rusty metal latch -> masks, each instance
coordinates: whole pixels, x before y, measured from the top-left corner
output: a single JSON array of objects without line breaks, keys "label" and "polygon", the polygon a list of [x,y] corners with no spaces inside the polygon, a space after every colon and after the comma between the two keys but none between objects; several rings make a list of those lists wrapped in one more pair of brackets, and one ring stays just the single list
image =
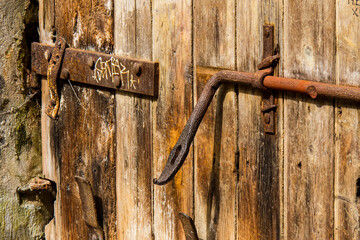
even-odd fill
[{"label": "rusty metal latch", "polygon": [[[274,90],[289,91],[307,94],[314,99],[320,96],[344,99],[360,102],[360,88],[356,87],[334,85],[311,81],[286,78],[271,76],[273,69],[269,67],[254,73],[248,73],[226,70],[218,72],[211,77],[206,84],[193,111],[182,132],[177,142],[170,153],[165,167],[159,178],[155,178],[153,182],[158,185],[162,185],[167,183],[172,180],[184,162],[186,158],[197,130],[216,91],[223,83],[242,84],[247,85],[264,90]],[[265,113],[276,108],[276,104],[270,104],[263,106],[263,112]],[[275,55],[269,59],[277,58]]]},{"label": "rusty metal latch", "polygon": [[[50,91],[50,95],[51,99],[49,105],[46,110],[46,114],[50,117],[54,119],[56,118],[58,110],[59,110],[60,101],[58,93],[57,79],[58,77],[66,46],[66,41],[62,38],[58,38],[55,43],[55,47],[53,50],[51,58],[48,65],[47,72],[47,78],[48,84]],[[49,55],[47,52],[47,57],[49,57]]]},{"label": "rusty metal latch", "polygon": [[134,93],[152,97],[157,97],[158,91],[159,65],[157,62],[128,58],[91,51],[80,50],[71,48],[66,48],[66,41],[62,38],[58,38],[54,46],[38,43],[32,43],[31,52],[31,66],[32,72],[38,75],[47,75],[50,90],[51,100],[46,113],[52,118],[56,118],[60,103],[59,88],[59,79],[67,80],[99,87]]}]

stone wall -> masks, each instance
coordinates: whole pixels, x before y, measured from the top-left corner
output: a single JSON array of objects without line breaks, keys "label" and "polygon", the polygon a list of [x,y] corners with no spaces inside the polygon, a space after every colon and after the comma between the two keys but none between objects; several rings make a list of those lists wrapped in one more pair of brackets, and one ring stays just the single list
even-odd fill
[{"label": "stone wall", "polygon": [[26,189],[27,184],[33,177],[41,176],[41,157],[40,92],[29,87],[27,74],[30,64],[30,43],[38,40],[38,0],[8,0],[0,2],[0,239],[44,239],[43,227],[51,217],[51,209],[44,207],[38,192],[31,191],[27,194],[19,194],[18,188]]}]

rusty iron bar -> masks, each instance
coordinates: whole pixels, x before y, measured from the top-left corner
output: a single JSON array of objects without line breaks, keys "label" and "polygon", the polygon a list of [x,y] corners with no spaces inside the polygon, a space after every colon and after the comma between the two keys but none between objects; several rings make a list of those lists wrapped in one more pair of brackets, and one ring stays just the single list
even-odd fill
[{"label": "rusty iron bar", "polygon": [[349,100],[360,101],[360,88],[348,86],[343,86],[339,85],[329,84],[318,82],[286,78],[270,76],[266,76],[263,81],[263,85],[267,88],[276,90],[297,92],[307,94],[312,98],[316,98],[319,96],[336,98]]},{"label": "rusty iron bar", "polygon": [[356,101],[360,101],[360,88],[347,86],[342,86],[317,82],[279,77],[269,76],[272,72],[272,67],[255,73],[247,73],[232,71],[220,71],[212,76],[207,83],[198,101],[177,142],[170,153],[165,167],[159,178],[153,180],[154,184],[163,185],[172,180],[186,159],[190,147],[197,130],[216,91],[223,83],[230,83],[250,85],[263,90],[271,89],[275,90],[290,91],[308,94],[310,97],[315,98],[319,96],[344,99]]}]

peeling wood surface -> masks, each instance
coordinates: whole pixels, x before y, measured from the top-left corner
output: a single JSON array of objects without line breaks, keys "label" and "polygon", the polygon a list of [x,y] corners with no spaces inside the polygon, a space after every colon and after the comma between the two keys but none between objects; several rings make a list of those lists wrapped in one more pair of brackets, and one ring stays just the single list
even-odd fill
[{"label": "peeling wood surface", "polygon": [[[338,101],[336,105],[335,114],[335,139],[336,143],[335,154],[335,224],[335,239],[340,240],[354,240],[360,238],[360,221],[359,217],[360,211],[360,107],[358,105],[343,101]],[[336,68],[337,72],[336,79],[336,83],[342,85],[348,85],[360,87],[360,37],[359,18],[352,12],[356,9],[360,10],[359,6],[348,4],[352,2],[340,1],[336,1],[337,21],[337,39],[336,46],[337,56],[336,60],[337,64]]]},{"label": "peeling wood surface", "polygon": [[[117,239],[134,239],[132,240],[152,239],[153,234],[152,203],[152,174],[151,169],[152,165],[151,136],[151,100],[135,94],[129,94],[118,92],[116,94],[116,115],[117,149],[116,164],[117,172],[116,176],[117,194]],[[139,0],[129,0],[127,1],[116,1],[114,18],[116,23],[115,26],[115,53],[119,55],[151,60],[152,56],[152,45],[151,6],[149,1]]]},{"label": "peeling wood surface", "polygon": [[[237,118],[235,85],[223,85],[218,91],[207,111],[194,140],[194,172],[195,223],[197,227],[199,238],[204,239],[235,239],[235,194],[236,172],[236,153],[237,147],[236,138]],[[194,84],[194,95],[195,105],[207,81],[218,69],[206,69],[198,66],[209,66],[235,69],[235,0],[222,0],[220,1],[194,1],[194,63],[197,67]]]},{"label": "peeling wood surface", "polygon": [[[333,211],[334,191],[334,114],[333,100],[318,99],[314,101],[305,96],[301,96],[294,94],[286,93],[284,107],[284,183],[285,233],[285,239],[333,239],[334,225]],[[284,46],[283,50],[284,76],[330,83],[335,83],[335,24],[335,14],[334,1],[298,2],[284,0]]]}]

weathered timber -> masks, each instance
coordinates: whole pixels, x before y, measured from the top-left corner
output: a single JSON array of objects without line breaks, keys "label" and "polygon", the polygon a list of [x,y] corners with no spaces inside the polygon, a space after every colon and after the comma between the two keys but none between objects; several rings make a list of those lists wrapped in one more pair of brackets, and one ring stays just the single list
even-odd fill
[{"label": "weathered timber", "polygon": [[[123,240],[132,239],[137,240],[148,239],[152,239],[153,235],[152,204],[152,177],[151,125],[152,121],[151,114],[151,100],[138,95],[116,92],[116,103],[117,161],[116,167],[117,171],[117,240]],[[143,58],[151,60],[152,56],[152,37],[151,14],[151,6],[150,1],[140,0],[131,0],[127,1],[117,1],[115,4],[115,33],[115,53],[125,56]]]},{"label": "weathered timber", "polygon": [[[152,0],[153,20],[153,60],[160,62],[159,98],[152,105],[153,136],[152,140],[153,160],[153,172],[154,176],[158,176],[166,163],[166,158],[169,152],[176,142],[186,122],[190,115],[193,103],[192,88],[193,73],[192,52],[192,1],[188,0],[181,1],[171,0]],[[177,213],[182,212],[193,217],[193,154],[190,154],[186,163],[172,182],[165,186],[154,186],[154,238],[158,240],[169,239],[185,239],[179,218]]]},{"label": "weathered timber", "polygon": [[[238,165],[237,208],[238,215],[237,220],[238,231],[237,233],[238,239],[278,239],[281,231],[280,220],[281,215],[280,210],[281,201],[280,196],[280,173],[279,169],[281,165],[281,136],[282,132],[281,119],[282,115],[281,100],[275,100],[278,106],[275,121],[275,134],[265,134],[260,112],[261,112],[261,99],[264,93],[254,89],[239,87],[238,104],[239,110],[238,132],[239,156]],[[237,6],[239,12],[237,16],[237,70],[242,71],[255,72],[257,64],[260,63],[264,53],[262,47],[264,43],[263,24],[275,24],[275,35],[274,44],[278,44],[279,34],[279,17],[280,6],[279,1],[238,1]]]},{"label": "weathered timber", "polygon": [[[237,118],[235,85],[223,85],[217,92],[216,96],[209,107],[196,135],[194,142],[194,171],[195,223],[197,227],[199,238],[206,239],[235,239],[235,190],[236,176],[234,172],[236,165],[236,138]],[[235,69],[235,0],[230,0],[212,1],[194,1],[194,64],[196,68],[194,83],[194,95],[195,105],[208,79],[220,69],[203,68],[198,66],[210,66]]]},{"label": "weathered timber", "polygon": [[[360,116],[360,109],[359,104],[348,101],[337,101],[335,112],[335,197],[334,221],[335,237],[336,240],[351,240],[360,238],[360,220],[359,216],[360,212]],[[359,6],[352,5],[350,1],[336,1],[336,8],[337,16],[336,21],[337,35],[336,50],[337,54],[336,59],[337,64],[336,69],[336,83],[342,85],[360,86],[360,66],[359,62],[360,56],[360,38],[359,17],[353,14],[353,9],[360,9]]]},{"label": "weathered timber", "polygon": [[[285,93],[284,114],[284,197],[285,239],[333,239],[333,224],[334,140],[334,114],[333,101],[317,99],[316,102],[292,93]],[[284,77],[289,77],[335,83],[335,47],[335,27],[334,23],[335,15],[334,1],[308,2],[297,2],[286,0],[284,4],[284,39],[283,56]]]},{"label": "weathered timber", "polygon": [[[89,232],[85,221],[78,190],[75,180],[76,175],[86,178],[91,183],[93,190],[100,223],[106,239],[115,239],[116,227],[116,219],[115,208],[116,204],[115,187],[115,113],[114,92],[95,89],[87,86],[65,83],[60,85],[61,101],[58,120],[51,122],[43,119],[43,135],[48,142],[44,142],[43,148],[46,152],[46,157],[44,165],[48,165],[47,169],[52,169],[56,172],[58,189],[56,219],[56,232],[51,234],[58,239],[87,239]],[[57,35],[65,38],[70,47],[82,49],[111,52],[113,43],[113,32],[112,3],[108,1],[99,1],[97,5],[92,5],[90,0],[78,2],[55,0],[55,23],[52,30]],[[46,96],[45,84],[43,90]],[[45,99],[44,103],[49,101]]]}]

